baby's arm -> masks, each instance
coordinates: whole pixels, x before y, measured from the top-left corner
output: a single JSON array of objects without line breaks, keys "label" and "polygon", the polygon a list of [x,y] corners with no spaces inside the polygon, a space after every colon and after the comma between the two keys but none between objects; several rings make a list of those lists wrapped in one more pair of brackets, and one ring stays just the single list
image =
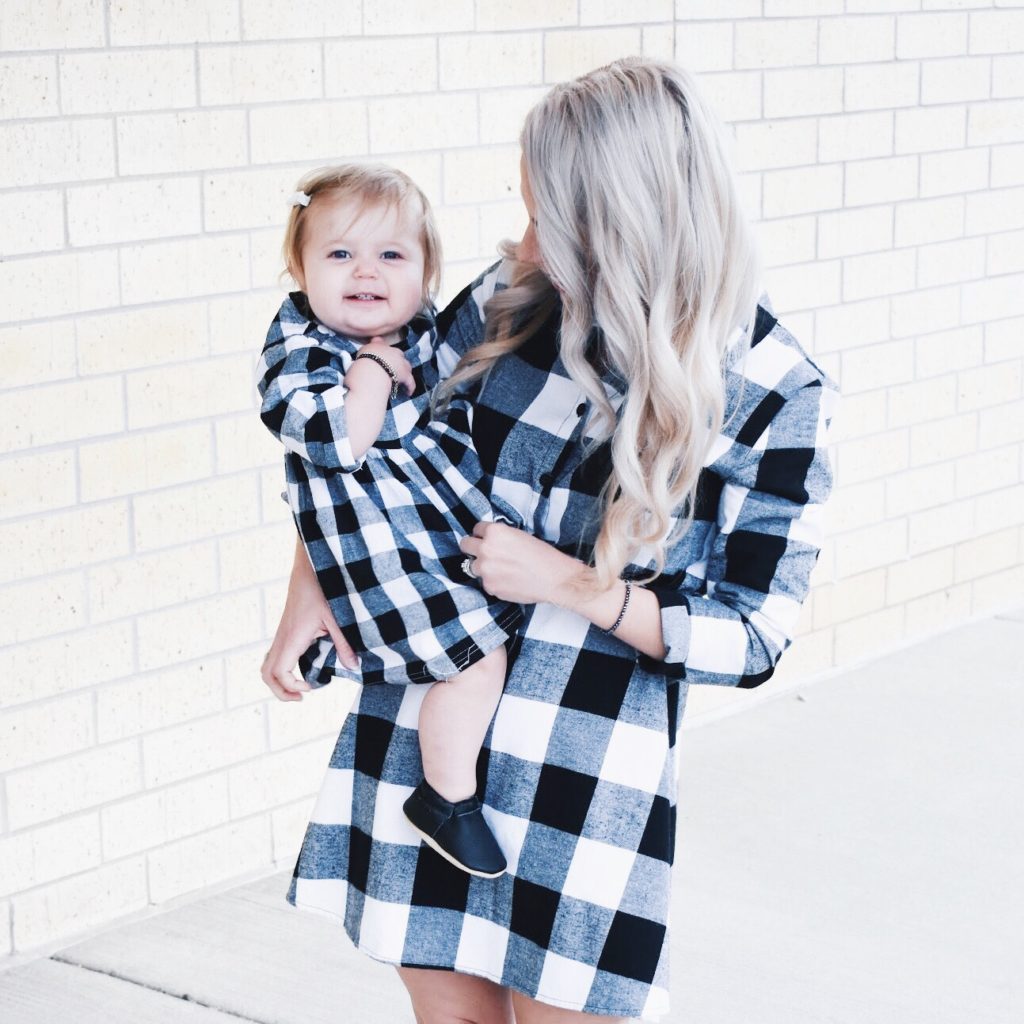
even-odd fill
[{"label": "baby's arm", "polygon": [[[345,374],[340,354],[305,333],[275,338],[273,330],[260,358],[258,386],[262,397],[261,420],[287,448],[318,467],[351,472],[358,469],[366,452],[379,435],[385,417],[392,381],[381,366],[367,366],[372,360],[355,360]],[[370,342],[360,350],[374,352],[388,361],[408,391],[412,387],[411,372],[403,353],[380,342]]]},{"label": "baby's arm", "polygon": [[[356,358],[352,363],[344,378],[347,391],[345,398],[348,409],[349,438],[354,457],[360,459],[379,436],[385,419],[393,382],[385,370],[374,360]],[[400,384],[410,396],[415,388],[411,368],[404,354],[398,349],[383,342],[372,340],[360,347],[360,354],[373,354],[386,362],[395,373]]]}]

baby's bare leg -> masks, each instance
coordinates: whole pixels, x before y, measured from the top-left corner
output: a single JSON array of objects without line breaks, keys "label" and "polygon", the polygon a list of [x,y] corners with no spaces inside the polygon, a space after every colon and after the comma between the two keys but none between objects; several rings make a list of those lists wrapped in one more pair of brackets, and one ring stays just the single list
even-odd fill
[{"label": "baby's bare leg", "polygon": [[503,690],[507,659],[504,646],[500,646],[462,672],[432,685],[423,700],[419,716],[419,740],[425,777],[430,786],[446,799],[455,803],[476,793],[476,762],[485,735]]}]

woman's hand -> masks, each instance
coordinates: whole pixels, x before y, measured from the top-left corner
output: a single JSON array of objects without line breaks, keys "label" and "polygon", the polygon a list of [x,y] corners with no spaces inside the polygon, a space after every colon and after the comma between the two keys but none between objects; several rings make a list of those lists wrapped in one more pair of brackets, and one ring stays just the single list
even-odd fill
[{"label": "woman's hand", "polygon": [[618,620],[615,637],[657,660],[666,658],[660,604],[654,593],[642,586],[632,586],[630,604],[625,606],[626,584],[619,579],[605,591],[599,588],[595,569],[522,530],[501,523],[479,522],[471,535],[460,540],[461,550],[475,559],[471,567],[486,592],[499,599],[526,604],[547,602],[575,612],[606,631]]},{"label": "woman's hand", "polygon": [[312,688],[293,672],[299,657],[319,636],[329,635],[336,647],[339,660],[349,668],[358,669],[358,660],[337,624],[317,580],[301,542],[298,539],[285,607],[271,646],[262,664],[261,675],[264,682],[280,700],[302,700],[302,691]]},{"label": "woman's hand", "polygon": [[461,539],[459,547],[462,551],[473,558],[472,569],[486,592],[499,599],[518,603],[533,604],[541,602],[564,604],[574,582],[579,584],[581,571],[587,570],[583,564],[550,544],[520,529],[498,522],[478,522],[471,535]]}]

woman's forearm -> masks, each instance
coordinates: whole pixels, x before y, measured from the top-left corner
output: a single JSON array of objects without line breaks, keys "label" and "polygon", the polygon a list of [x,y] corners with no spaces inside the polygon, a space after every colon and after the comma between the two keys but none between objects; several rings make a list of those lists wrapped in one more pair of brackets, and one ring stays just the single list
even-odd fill
[{"label": "woman's forearm", "polygon": [[[619,580],[606,590],[599,590],[596,570],[569,556],[565,556],[573,565],[567,565],[564,581],[555,591],[554,602],[583,616],[602,629],[608,629],[614,624],[622,609],[626,592],[626,584]],[[656,596],[641,586],[632,583],[628,606],[614,635],[650,657],[661,660],[666,654],[662,631],[661,608]]]}]

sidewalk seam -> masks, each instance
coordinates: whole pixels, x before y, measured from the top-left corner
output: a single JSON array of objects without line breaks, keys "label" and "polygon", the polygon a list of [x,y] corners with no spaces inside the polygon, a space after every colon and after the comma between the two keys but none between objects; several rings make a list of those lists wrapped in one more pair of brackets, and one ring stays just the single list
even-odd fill
[{"label": "sidewalk seam", "polygon": [[251,1022],[251,1024],[271,1024],[271,1022],[250,1017],[214,1004],[201,1001],[187,994],[180,994],[149,984],[137,980],[112,970],[107,970],[83,964],[64,956],[54,954],[49,959],[90,972],[108,976],[121,981],[156,992],[170,998],[188,1002],[198,1006],[211,1009],[242,1021]]}]

